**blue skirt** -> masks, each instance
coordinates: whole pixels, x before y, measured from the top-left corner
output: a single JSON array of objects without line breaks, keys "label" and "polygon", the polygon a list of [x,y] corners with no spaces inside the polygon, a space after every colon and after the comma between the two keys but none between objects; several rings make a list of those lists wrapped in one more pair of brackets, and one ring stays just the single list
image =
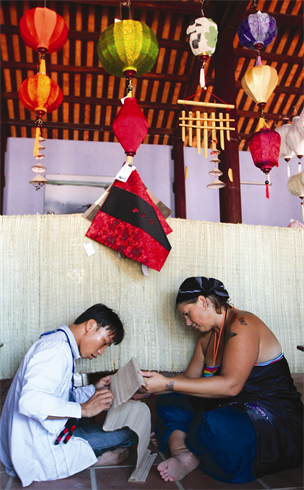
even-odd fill
[{"label": "blue skirt", "polygon": [[175,393],[160,396],[156,400],[156,422],[155,431],[161,451],[166,452],[168,439],[174,430],[180,430],[187,434],[185,441],[187,447],[200,461],[199,468],[207,474],[218,480],[231,483],[244,483],[256,480],[255,472],[256,450],[257,441],[254,426],[247,413],[231,405],[223,406],[209,411],[196,414],[188,396]]}]

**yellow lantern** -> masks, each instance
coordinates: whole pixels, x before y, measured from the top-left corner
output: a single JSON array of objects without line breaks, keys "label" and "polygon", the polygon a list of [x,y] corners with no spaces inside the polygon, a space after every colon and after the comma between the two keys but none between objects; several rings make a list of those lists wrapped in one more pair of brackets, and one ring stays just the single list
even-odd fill
[{"label": "yellow lantern", "polygon": [[259,106],[262,104],[266,105],[267,101],[277,85],[278,81],[278,77],[276,69],[270,66],[266,65],[258,65],[260,66],[255,66],[246,72],[242,80],[242,86],[246,94],[254,100]]}]

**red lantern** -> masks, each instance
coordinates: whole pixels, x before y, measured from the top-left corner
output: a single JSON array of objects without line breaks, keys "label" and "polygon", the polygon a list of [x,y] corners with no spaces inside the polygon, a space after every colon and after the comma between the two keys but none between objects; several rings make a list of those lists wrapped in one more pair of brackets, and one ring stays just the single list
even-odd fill
[{"label": "red lantern", "polygon": [[124,99],[124,103],[113,122],[113,130],[120,143],[124,149],[127,156],[133,157],[136,153],[137,150],[147,134],[148,130],[148,123],[144,115],[140,109],[135,98],[128,96]]},{"label": "red lantern", "polygon": [[68,30],[63,18],[54,11],[47,8],[38,7],[27,11],[20,21],[20,33],[26,45],[33,49],[42,53],[50,53],[59,51],[64,44],[67,42]]},{"label": "red lantern", "polygon": [[255,132],[250,138],[248,143],[249,147],[255,166],[261,169],[265,173],[266,177],[266,197],[269,198],[269,190],[268,183],[269,185],[268,175],[271,169],[275,166],[279,166],[279,157],[281,141],[281,136],[277,132],[272,130],[268,128],[264,128],[259,131]]}]

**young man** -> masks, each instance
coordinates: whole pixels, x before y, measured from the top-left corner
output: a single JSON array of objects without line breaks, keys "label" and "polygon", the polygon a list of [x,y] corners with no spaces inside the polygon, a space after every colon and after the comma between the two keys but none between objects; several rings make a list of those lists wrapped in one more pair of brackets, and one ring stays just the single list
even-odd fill
[{"label": "young man", "polygon": [[[111,376],[104,377],[94,385],[74,389],[74,363],[77,358],[92,359],[102,354],[108,345],[121,343],[124,336],[123,326],[117,314],[103,304],[97,304],[88,309],[69,326],[64,325],[56,330],[42,334],[39,339],[29,350],[25,356],[12,383],[5,402],[0,422],[0,458],[8,475],[19,477],[23,486],[28,486],[34,481],[43,481],[64,478],[81,471],[94,464],[101,466],[120,463],[128,454],[127,447],[137,442],[137,435],[126,427],[109,433],[102,430],[102,424],[90,423],[89,419],[103,411],[107,411],[113,403],[113,395],[108,386],[111,381]],[[65,426],[67,419],[73,419],[72,430],[68,432]],[[70,437],[73,429],[74,437]],[[61,434],[64,429],[66,434]]]}]

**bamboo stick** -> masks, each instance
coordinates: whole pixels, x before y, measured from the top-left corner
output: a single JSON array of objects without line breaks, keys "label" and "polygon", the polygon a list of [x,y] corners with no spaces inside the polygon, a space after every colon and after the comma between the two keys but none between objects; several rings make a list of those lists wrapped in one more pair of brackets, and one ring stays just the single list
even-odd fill
[{"label": "bamboo stick", "polygon": [[225,149],[224,138],[224,132],[222,128],[223,128],[223,113],[219,113],[219,117],[220,121],[219,125],[220,127],[220,146],[223,151]]},{"label": "bamboo stick", "polygon": [[196,111],[196,115],[197,121],[196,130],[197,148],[197,153],[200,154],[201,152],[201,137],[200,120],[200,111]]},{"label": "bamboo stick", "polygon": [[193,147],[192,146],[192,126],[193,126],[191,122],[190,122],[193,119],[191,119],[190,118],[192,118],[192,111],[189,112],[189,117],[190,121],[189,122],[191,123],[185,127],[189,127],[189,133],[188,131],[189,137],[189,146]]},{"label": "bamboo stick", "polygon": [[205,113],[204,114],[204,120],[203,124],[204,128],[203,132],[204,138],[204,155],[207,160],[208,158],[208,133],[207,124],[207,120],[206,116],[209,114]]},{"label": "bamboo stick", "polygon": [[188,105],[192,105],[205,107],[224,108],[234,109],[235,107],[234,105],[228,104],[222,104],[206,102],[193,101],[185,100],[178,99],[177,103],[179,104]]}]

